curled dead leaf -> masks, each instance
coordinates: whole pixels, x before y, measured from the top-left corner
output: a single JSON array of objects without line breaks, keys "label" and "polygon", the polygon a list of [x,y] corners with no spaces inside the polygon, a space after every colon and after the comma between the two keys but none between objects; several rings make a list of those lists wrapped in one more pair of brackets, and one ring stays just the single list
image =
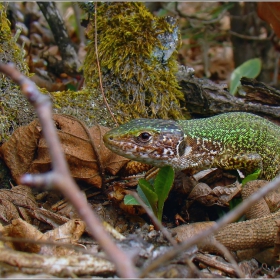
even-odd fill
[{"label": "curled dead leaf", "polygon": [[73,220],[70,220],[64,224],[54,229],[49,231],[44,234],[32,225],[19,218],[14,220],[13,220],[11,224],[4,227],[2,231],[3,236],[13,237],[20,238],[28,239],[34,242],[31,243],[29,242],[11,242],[5,243],[10,247],[16,250],[33,253],[49,254],[58,256],[67,255],[71,251],[72,255],[74,250],[65,247],[57,246],[50,246],[42,244],[37,244],[33,241],[56,241],[61,243],[76,244],[85,230],[85,223],[82,221],[77,219]]},{"label": "curled dead leaf", "polygon": [[58,214],[46,209],[42,208],[38,208],[31,210],[27,210],[30,216],[40,221],[49,225],[53,228],[55,228],[69,221],[69,219],[68,218]]},{"label": "curled dead leaf", "polygon": [[[27,238],[33,241],[40,240],[44,240],[43,236],[45,236],[33,226],[19,218],[14,220],[13,220],[11,224],[4,227],[2,234],[5,236],[11,237],[22,238]],[[25,242],[9,242],[8,245],[12,248],[21,251],[36,253],[40,252],[41,246],[38,244],[31,243]]]},{"label": "curled dead leaf", "polygon": [[[105,147],[103,140],[103,135],[110,129],[97,125],[89,129],[79,120],[71,116],[54,114],[53,117],[65,156],[67,160],[71,173],[74,178],[95,186],[99,188],[102,186],[102,177],[105,170],[115,175],[129,160],[115,154]],[[27,173],[42,173],[51,170],[51,162],[46,142],[42,136],[39,121],[35,120],[27,126],[21,127],[15,131],[11,138],[7,142],[3,144],[0,150],[7,165],[10,169],[13,177],[18,183],[20,175]]]},{"label": "curled dead leaf", "polygon": [[8,223],[15,219],[19,218],[20,216],[25,218],[25,220],[30,221],[29,214],[25,211],[29,210],[29,211],[37,208],[37,204],[33,195],[30,188],[26,186],[19,185],[19,186],[14,187],[10,190],[4,189],[0,190],[0,219],[6,223]]},{"label": "curled dead leaf", "polygon": [[38,120],[32,122],[27,126],[23,126],[18,128],[13,134],[8,141],[3,144],[0,148],[0,151],[6,164],[9,168],[13,177],[18,184],[19,182],[19,178],[22,174],[26,173],[30,166],[35,156],[36,151],[39,139],[41,136],[41,131],[38,125]]},{"label": "curled dead leaf", "polygon": [[[85,231],[85,224],[82,220],[76,219],[72,219],[74,220],[70,220],[66,223],[52,230],[45,233],[44,235],[44,239],[52,241],[56,241],[71,244],[77,244],[79,239]],[[61,246],[52,247],[48,246],[42,246],[41,249],[40,253],[43,254],[51,254],[57,256],[66,256],[70,254],[72,255],[76,252],[72,249]]]},{"label": "curled dead leaf", "polygon": [[229,201],[241,191],[241,184],[235,183],[230,185],[226,187],[222,187],[218,186],[213,189],[210,188],[207,184],[203,183],[198,183],[193,189],[189,195],[188,199],[191,200],[195,200],[203,204],[204,205],[211,206],[215,204],[218,205],[223,206],[227,206]]}]

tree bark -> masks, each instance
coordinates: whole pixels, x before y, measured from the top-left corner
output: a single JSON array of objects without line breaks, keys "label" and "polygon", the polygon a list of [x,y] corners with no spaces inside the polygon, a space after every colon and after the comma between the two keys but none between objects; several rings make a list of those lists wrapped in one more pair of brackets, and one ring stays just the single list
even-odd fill
[{"label": "tree bark", "polygon": [[74,75],[78,73],[81,63],[79,62],[77,54],[71,42],[69,37],[63,20],[59,12],[56,7],[54,2],[38,2],[38,6],[39,6],[47,21],[52,31],[55,40],[59,48],[62,59],[62,61],[52,59],[48,61],[50,66],[54,71],[54,72],[59,74],[64,72],[70,75]]}]

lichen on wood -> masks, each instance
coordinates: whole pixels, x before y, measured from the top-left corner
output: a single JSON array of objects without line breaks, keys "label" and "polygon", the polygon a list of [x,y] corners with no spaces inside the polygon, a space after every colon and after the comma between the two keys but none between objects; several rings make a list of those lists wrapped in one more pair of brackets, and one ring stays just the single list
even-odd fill
[{"label": "lichen on wood", "polygon": [[[177,34],[178,30],[175,20],[166,18],[159,18],[152,15],[146,8],[143,3],[129,2],[120,3],[98,3],[97,10],[97,37],[99,61],[102,73],[103,87],[107,98],[117,119],[121,123],[135,117],[168,118],[181,118],[182,115],[179,104],[180,99],[183,100],[183,96],[180,90],[175,75],[177,71],[176,53],[175,49],[179,39]],[[84,65],[85,85],[89,88],[99,89],[99,78],[96,60],[94,14],[91,14],[90,21],[87,28],[87,35],[90,40],[87,56]],[[96,90],[95,96],[100,95],[100,90]]]}]

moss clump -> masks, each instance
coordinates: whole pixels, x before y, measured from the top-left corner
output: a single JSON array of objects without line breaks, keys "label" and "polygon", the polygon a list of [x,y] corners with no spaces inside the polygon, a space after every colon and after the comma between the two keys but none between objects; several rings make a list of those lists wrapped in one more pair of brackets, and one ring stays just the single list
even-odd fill
[{"label": "moss clump", "polygon": [[[177,64],[174,51],[171,57],[166,42],[171,36],[176,42],[176,37],[177,27],[174,21],[167,20],[164,18],[156,18],[145,8],[144,4],[135,2],[124,3],[98,3],[97,14],[98,51],[100,64],[102,72],[103,86],[105,93],[113,112],[115,113],[117,120],[121,123],[136,117],[182,118],[181,111],[179,105],[179,100],[183,99],[183,95],[180,91],[175,75],[177,71]],[[88,51],[84,66],[84,73],[87,87],[97,89],[95,95],[96,97],[100,95],[99,84],[99,78],[96,60],[95,43],[94,16],[92,18],[87,29],[87,34],[91,42],[88,47]]]},{"label": "moss clump", "polygon": [[72,91],[68,91],[52,92],[51,94],[53,102],[54,113],[60,113],[70,115],[75,117],[79,119],[84,122],[88,127],[92,126],[96,124],[100,124],[106,126],[113,126],[113,122],[112,118],[108,113],[104,105],[102,96],[92,97],[95,95],[93,89],[85,88],[76,92]]},{"label": "moss clump", "polygon": [[[0,110],[1,114],[0,123],[0,144],[7,140],[16,127],[29,123],[34,117],[34,110],[22,94],[18,86],[17,86],[8,78],[1,74],[0,75]],[[6,16],[6,6],[2,3],[0,3],[0,62],[4,63],[13,62],[21,73],[28,75],[28,67],[23,58],[24,55],[22,51],[16,43],[10,29],[10,23]]]},{"label": "moss clump", "polygon": [[[107,113],[104,107],[102,96],[94,97],[93,94],[94,90],[86,88],[78,92],[70,91],[65,91],[49,93],[46,89],[39,89],[44,94],[50,95],[53,101],[54,113],[64,113],[74,116],[83,121],[89,126],[98,123],[105,125],[113,125],[112,119]],[[36,118],[36,114],[34,109],[22,93],[19,87],[4,75],[0,73],[0,145],[8,139],[15,129],[22,125],[26,125]],[[11,62],[15,63],[20,72],[28,76],[30,75],[27,64],[24,60],[24,54],[21,48],[17,45],[10,28],[10,23],[6,16],[6,6],[0,3],[0,62],[6,63]]]}]

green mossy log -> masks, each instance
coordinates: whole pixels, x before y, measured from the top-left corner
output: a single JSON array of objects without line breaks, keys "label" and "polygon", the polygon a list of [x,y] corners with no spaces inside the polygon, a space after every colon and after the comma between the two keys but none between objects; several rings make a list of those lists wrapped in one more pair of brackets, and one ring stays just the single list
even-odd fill
[{"label": "green mossy log", "polygon": [[[111,107],[119,123],[125,122],[133,118],[145,117],[156,118],[182,118],[179,101],[183,99],[183,95],[179,88],[175,75],[177,71],[176,50],[179,41],[178,28],[174,19],[166,18],[159,18],[152,15],[146,8],[143,3],[133,2],[123,2],[121,3],[98,3],[97,10],[97,28],[98,52],[104,91]],[[87,30],[87,35],[90,41],[87,56],[84,65],[84,73],[87,88],[97,89],[93,94],[98,98],[100,94],[99,76],[98,72],[95,47],[95,33],[94,14],[91,9],[91,15]]]},{"label": "green mossy log", "polygon": [[[17,86],[8,78],[1,74],[0,77],[0,144],[7,140],[15,129],[19,126],[30,122],[34,117],[34,110],[27,100],[22,94],[18,86]],[[24,53],[16,43],[16,38],[12,34],[10,27],[10,23],[6,15],[7,4],[0,3],[0,62],[5,63],[13,62],[22,74],[29,75],[29,70],[24,58]]]}]

